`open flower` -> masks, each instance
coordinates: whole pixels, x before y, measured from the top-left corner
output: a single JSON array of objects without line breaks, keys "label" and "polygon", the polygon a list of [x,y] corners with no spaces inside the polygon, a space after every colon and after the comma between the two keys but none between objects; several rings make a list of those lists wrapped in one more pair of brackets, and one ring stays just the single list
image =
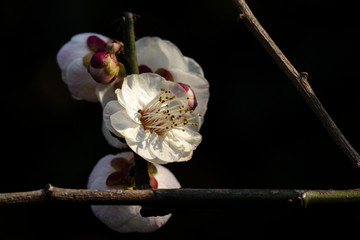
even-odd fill
[{"label": "open flower", "polygon": [[[195,114],[199,114],[203,115],[199,118],[198,125],[194,126],[198,132],[204,120],[204,115],[206,112],[209,99],[209,83],[205,78],[202,68],[196,61],[191,58],[184,56],[176,45],[167,40],[164,40],[158,37],[143,37],[135,42],[137,59],[140,73],[154,72],[168,80],[182,84],[185,89],[187,85],[190,89],[189,96],[193,93],[196,97],[196,108],[193,109]],[[101,89],[99,88],[98,94],[100,101],[104,106],[111,100],[115,100],[116,98],[113,88],[103,86]],[[110,145],[115,147],[119,146],[124,146],[124,144],[112,135],[106,133],[106,138]]]},{"label": "open flower", "polygon": [[[204,116],[206,111],[209,98],[209,82],[205,79],[203,71],[201,67],[194,59],[184,56],[176,45],[167,40],[164,40],[158,37],[143,37],[135,42],[137,59],[139,67],[140,73],[147,72],[152,72],[157,73],[166,79],[172,81],[185,84],[189,86],[196,96],[198,104],[194,113],[200,113]],[[203,117],[201,117],[198,126],[199,129],[203,122]]]},{"label": "open flower", "polygon": [[107,128],[116,135],[124,138],[129,147],[143,158],[150,162],[162,164],[170,162],[187,161],[192,157],[192,153],[200,143],[202,138],[198,131],[198,126],[203,113],[196,113],[189,104],[189,100],[188,93],[184,87],[177,83],[169,81],[157,74],[151,73],[146,73],[138,75],[130,75],[125,78],[121,89],[117,89],[117,101],[111,101],[104,107],[104,121]]},{"label": "open flower", "polygon": [[[121,88],[122,80],[125,73],[121,69],[118,77],[115,81],[111,81],[116,77],[117,64],[111,61],[102,69],[97,66],[103,67],[103,64],[97,64],[89,66],[91,60],[95,53],[108,57],[98,59],[112,59],[113,55],[123,50],[123,46],[116,41],[111,40],[107,37],[94,33],[82,33],[75,36],[61,48],[57,55],[57,60],[62,73],[62,77],[64,81],[68,86],[73,97],[77,99],[82,99],[93,102],[100,102],[103,107],[111,100],[116,100],[115,89]],[[139,67],[140,72],[154,72],[168,80],[183,84],[184,88],[189,87],[188,95],[194,94],[196,97],[196,107],[192,110],[199,116],[197,124],[192,127],[198,132],[203,122],[203,117],[206,111],[209,98],[209,85],[199,64],[191,58],[182,55],[181,51],[172,42],[156,37],[144,37],[135,42]],[[122,148],[126,146],[123,142],[122,135],[114,133],[110,134],[104,127],[103,132],[108,143],[112,146]],[[88,71],[92,72],[95,77],[100,76],[100,82],[104,79],[110,84],[104,84],[96,82],[91,76]],[[106,49],[110,49],[110,54],[98,53]]]},{"label": "open flower", "polygon": [[[167,40],[164,40],[158,37],[143,37],[135,42],[137,60],[140,73],[153,72],[158,74],[168,80],[188,85],[196,95],[198,103],[198,105],[195,111],[199,113],[205,114],[209,98],[209,82],[205,79],[203,71],[201,67],[196,61],[191,58],[184,56],[183,55],[176,45]],[[109,99],[116,99],[113,88],[110,92],[109,89],[103,88],[99,90],[100,102],[106,102],[102,105],[105,106]],[[203,118],[201,118],[198,127],[199,129],[203,122]],[[101,101],[103,97],[105,101]]]},{"label": "open flower", "polygon": [[[91,206],[93,213],[105,224],[110,228],[119,232],[151,232],[157,230],[166,223],[171,216],[170,214],[164,216],[148,217],[141,217],[140,212],[141,206],[109,205],[96,205]],[[98,162],[89,176],[88,185],[88,189],[102,189],[106,190],[111,189],[131,189],[134,187],[133,154],[132,152],[125,152],[115,155],[108,155],[104,157]],[[155,164],[149,166],[150,185],[155,189],[180,188],[180,184],[172,173],[166,168],[160,165]]]}]

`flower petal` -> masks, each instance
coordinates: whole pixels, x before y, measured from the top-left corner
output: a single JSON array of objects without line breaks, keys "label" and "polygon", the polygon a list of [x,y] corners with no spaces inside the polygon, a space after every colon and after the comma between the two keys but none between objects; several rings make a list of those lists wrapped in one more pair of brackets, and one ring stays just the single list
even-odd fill
[{"label": "flower petal", "polygon": [[96,89],[96,93],[97,97],[103,108],[105,107],[107,103],[113,100],[116,100],[117,98],[115,91],[116,86],[120,84],[124,80],[121,78],[117,78],[117,79],[109,84],[99,84]]},{"label": "flower petal", "polygon": [[93,35],[98,37],[104,41],[105,42],[109,40],[109,38],[103,35],[97,33],[87,32],[85,33],[80,33],[75,35],[71,38],[71,42],[84,42],[86,45],[88,37],[93,36]]},{"label": "flower petal", "polygon": [[[111,189],[105,183],[108,176],[113,172],[114,172],[114,168],[111,167],[111,161],[115,158],[123,158],[130,159],[134,156],[132,152],[123,152],[115,155],[110,154],[105,156],[98,161],[90,175],[89,178],[87,187],[93,189]],[[95,183],[95,180],[99,179],[100,178],[99,182]]]},{"label": "flower petal", "polygon": [[123,109],[123,108],[116,100],[108,102],[104,108],[103,113],[103,122],[107,129],[116,135],[120,137],[124,137],[122,135],[115,130],[111,124],[110,117],[115,113]]},{"label": "flower petal", "polygon": [[188,71],[188,66],[181,51],[172,43],[170,41],[164,40],[158,37],[144,37],[136,41],[135,46],[136,44],[136,53],[139,66],[140,65],[145,65],[149,67],[154,70],[161,68],[169,69],[172,68],[178,68],[183,70]]},{"label": "flower petal", "polygon": [[67,79],[67,83],[70,91],[74,98],[79,99],[83,99],[92,102],[98,102],[98,99],[96,95],[96,87],[99,85],[92,78],[90,74],[89,74],[84,66],[81,57],[71,62],[68,66],[66,72],[65,78]]},{"label": "flower petal", "polygon": [[195,112],[205,114],[207,109],[207,105],[209,100],[210,94],[209,89],[209,85],[208,81],[204,78],[199,76],[199,75],[188,72],[182,71],[178,69],[171,69],[169,70],[173,76],[175,81],[178,82],[184,83],[190,86],[192,91],[195,93],[196,99],[198,104],[195,110]]},{"label": "flower petal", "polygon": [[156,173],[155,177],[158,182],[158,189],[176,189],[181,187],[180,183],[178,181],[172,172],[165,167],[161,165],[157,164],[154,164],[157,170],[157,175]]},{"label": "flower petal", "polygon": [[189,72],[200,75],[202,77],[204,77],[204,73],[201,66],[193,59],[188,57],[184,56],[185,62],[187,63],[188,69]]},{"label": "flower petal", "polygon": [[201,143],[202,137],[198,132],[190,130],[191,129],[186,128],[185,131],[183,131],[179,129],[173,129],[169,131],[166,137],[167,137],[167,141],[177,145],[181,144],[181,146],[183,146],[185,152],[189,152],[195,150],[200,143]]},{"label": "flower petal", "polygon": [[155,98],[157,97],[162,88],[167,85],[167,81],[159,75],[152,73],[144,73],[139,75],[135,75],[135,74],[127,76],[124,80],[121,90],[121,95],[117,95],[119,100],[123,105],[125,105],[130,117],[135,117],[138,110],[144,109],[147,104]]},{"label": "flower petal", "polygon": [[184,147],[179,147],[171,144],[166,137],[160,136],[155,133],[152,133],[152,137],[149,142],[150,151],[162,162],[166,162],[166,163],[179,161],[178,160],[182,157],[184,150],[183,152]]},{"label": "flower petal", "polygon": [[[109,145],[116,148],[121,149],[128,147],[125,141],[125,139],[122,140],[125,142],[120,141],[119,138],[123,138],[123,136],[118,136],[119,134],[114,133],[114,132],[109,130],[104,121],[103,120],[102,128],[102,132],[105,138]],[[116,135],[117,137],[113,136],[112,134]]]},{"label": "flower petal", "polygon": [[[156,158],[149,149],[149,141],[137,142],[129,140],[131,139],[126,139],[126,141],[129,147],[135,152],[143,158],[148,161],[154,163],[164,164],[164,162],[160,161],[156,161]],[[148,138],[150,135],[149,133]]]},{"label": "flower petal", "polygon": [[87,54],[91,52],[91,51],[87,46],[87,38],[92,35],[98,36],[100,38],[105,41],[106,41],[110,38],[108,38],[102,35],[94,33],[82,33],[76,35],[71,38],[71,40],[62,46],[57,54],[57,61],[59,66],[62,71],[66,71],[67,66],[74,60],[78,58],[82,58]]},{"label": "flower petal", "polygon": [[[62,71],[66,71],[67,68],[70,63],[74,60],[79,58],[82,60],[83,57],[90,52],[86,45],[83,43],[79,42],[75,43],[73,42],[69,42],[62,46],[62,47],[57,54],[56,58],[59,66]],[[66,79],[62,79],[65,81],[66,83]]]},{"label": "flower petal", "polygon": [[187,161],[191,159],[193,154],[193,151],[188,151],[190,152],[184,152],[182,158],[178,161],[181,162]]},{"label": "flower petal", "polygon": [[143,141],[147,137],[147,133],[146,133],[141,125],[133,121],[128,115],[125,109],[121,107],[119,110],[110,116],[110,120],[111,126],[127,140],[128,139],[132,141],[139,142]]}]

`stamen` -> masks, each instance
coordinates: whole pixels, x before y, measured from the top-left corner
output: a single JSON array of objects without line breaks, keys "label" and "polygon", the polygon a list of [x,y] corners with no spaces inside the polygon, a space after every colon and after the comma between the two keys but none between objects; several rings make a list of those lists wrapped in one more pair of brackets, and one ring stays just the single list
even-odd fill
[{"label": "stamen", "polygon": [[151,101],[147,105],[144,109],[138,111],[141,115],[140,120],[145,129],[158,134],[159,135],[163,135],[171,129],[180,129],[185,132],[184,126],[197,125],[197,122],[191,122],[191,120],[199,116],[192,116],[193,110],[191,110],[191,106],[187,104],[184,105],[184,102],[188,102],[186,97],[179,98],[176,96],[169,90],[162,88],[158,95]]}]

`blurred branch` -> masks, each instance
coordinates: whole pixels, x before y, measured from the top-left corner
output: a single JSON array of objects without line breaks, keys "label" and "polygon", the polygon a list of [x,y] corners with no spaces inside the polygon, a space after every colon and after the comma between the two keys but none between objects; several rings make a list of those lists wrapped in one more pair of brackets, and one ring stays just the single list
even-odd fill
[{"label": "blurred branch", "polygon": [[134,17],[132,13],[130,12],[124,12],[122,22],[123,38],[125,54],[125,63],[126,71],[128,75],[133,74],[139,74],[137,59],[136,54],[135,40],[134,21]]},{"label": "blurred branch", "polygon": [[[124,12],[123,15],[124,15],[122,20],[123,38],[125,54],[125,63],[126,71],[128,75],[133,74],[139,74],[136,52],[135,41],[135,36],[134,23],[135,19],[134,15],[130,12]],[[151,188],[149,182],[149,178],[147,168],[147,162],[139,156],[134,152],[135,168],[135,183],[137,189],[146,189]]]},{"label": "blurred branch", "polygon": [[360,168],[360,157],[338,128],[321,103],[316,96],[307,79],[308,75],[306,72],[299,73],[277,46],[265,30],[260,24],[244,0],[233,0],[234,4],[240,13],[240,18],[251,31],[265,49],[271,56],[273,59],[295,86],[305,100],[317,116],[333,140],[342,151],[349,158],[356,168]]},{"label": "blurred branch", "polygon": [[37,204],[46,203],[67,203],[97,205],[141,205],[147,208],[164,209],[170,212],[180,209],[209,208],[219,208],[238,207],[248,204],[259,206],[268,205],[307,207],[311,205],[326,204],[341,204],[339,205],[354,204],[360,207],[360,189],[344,190],[308,190],[286,189],[182,189],[157,189],[135,190],[97,190],[57,188],[49,184],[43,189],[34,191],[7,193],[0,193],[0,207]]}]

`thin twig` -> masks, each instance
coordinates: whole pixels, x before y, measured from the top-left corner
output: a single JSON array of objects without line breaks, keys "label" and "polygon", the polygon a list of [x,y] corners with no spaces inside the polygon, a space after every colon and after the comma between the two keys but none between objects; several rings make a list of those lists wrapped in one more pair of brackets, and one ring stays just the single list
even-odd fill
[{"label": "thin twig", "polygon": [[299,73],[277,46],[268,34],[260,24],[244,0],[232,0],[240,13],[240,19],[242,19],[244,23],[251,31],[265,49],[271,56],[273,59],[295,86],[307,103],[317,116],[333,140],[342,151],[349,158],[356,168],[360,168],[360,156],[343,135],[316,96],[307,79],[308,75],[306,72]]},{"label": "thin twig", "polygon": [[59,188],[49,184],[43,189],[33,191],[9,193],[0,193],[0,207],[49,203],[68,203],[79,204],[102,205],[141,205],[149,208],[164,209],[171,211],[182,209],[207,208],[217,208],[238,207],[250,205],[261,206],[280,206],[307,207],[311,205],[324,204],[338,204],[342,205],[353,204],[360,206],[360,189],[342,190],[316,190],[282,189],[188,189],[184,188],[180,189],[157,189],[135,190],[100,190]]}]

